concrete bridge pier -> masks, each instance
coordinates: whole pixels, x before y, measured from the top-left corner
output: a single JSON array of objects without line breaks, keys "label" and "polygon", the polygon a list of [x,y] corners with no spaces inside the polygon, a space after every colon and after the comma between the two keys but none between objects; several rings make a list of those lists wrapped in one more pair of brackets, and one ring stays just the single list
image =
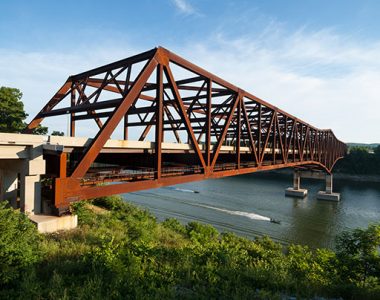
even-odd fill
[{"label": "concrete bridge pier", "polygon": [[293,177],[293,187],[290,187],[285,190],[285,196],[301,198],[307,197],[306,196],[309,190],[305,189],[301,189],[300,187],[301,171],[297,170],[294,170]]},{"label": "concrete bridge pier", "polygon": [[307,189],[300,189],[300,181],[301,177],[305,178],[318,179],[325,180],[326,187],[324,191],[319,191],[317,194],[317,199],[322,200],[340,201],[340,193],[333,193],[333,175],[319,171],[303,170],[299,170],[295,169],[293,179],[293,187],[290,187],[285,190],[285,195],[290,197],[294,197],[303,198],[307,195]]},{"label": "concrete bridge pier", "polygon": [[325,191],[319,191],[317,195],[317,199],[322,200],[340,201],[340,193],[334,193],[333,190],[333,175],[331,174],[326,174],[325,179],[326,183],[326,187]]}]

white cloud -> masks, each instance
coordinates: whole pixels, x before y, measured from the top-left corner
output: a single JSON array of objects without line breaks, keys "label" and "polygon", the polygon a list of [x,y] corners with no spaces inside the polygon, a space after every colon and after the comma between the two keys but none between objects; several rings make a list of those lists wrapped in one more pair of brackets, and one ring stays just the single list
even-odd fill
[{"label": "white cloud", "polygon": [[327,30],[312,33],[302,31],[281,36],[275,33],[275,39],[270,34],[259,39],[248,37],[240,37],[235,39],[218,34],[208,42],[202,42],[187,48],[180,53],[197,64],[242,88],[300,118],[320,128],[332,128],[338,137],[344,141],[380,142],[380,134],[379,113],[380,109],[380,87],[378,83],[380,79],[380,42],[356,44],[353,40],[341,37]]},{"label": "white cloud", "polygon": [[171,0],[172,2],[175,6],[181,13],[188,14],[192,14],[196,12],[192,5],[187,1],[185,0]]},{"label": "white cloud", "polygon": [[[333,129],[337,137],[346,142],[380,142],[379,112],[380,108],[380,42],[357,43],[352,39],[340,36],[329,30],[310,32],[303,30],[290,34],[275,28],[260,35],[250,36],[249,35],[232,38],[221,33],[195,43],[176,46],[171,50],[240,87],[304,120],[317,127]],[[0,49],[0,85],[6,85],[20,88],[23,92],[26,109],[32,117],[45,104],[64,82],[69,75],[141,52],[141,48],[123,46],[112,48],[107,44],[91,51],[78,51],[74,53],[25,53]],[[53,128],[58,124],[48,119],[45,124]],[[62,120],[60,125],[66,128],[66,121]]]},{"label": "white cloud", "polygon": [[[108,47],[88,50],[86,49],[77,49],[77,52],[69,53],[39,52],[20,52],[12,50],[0,49],[0,86],[6,86],[18,88],[22,91],[25,110],[30,116],[26,119],[30,121],[52,97],[63,84],[69,76],[127,57],[143,51],[144,50],[133,48],[125,45],[122,47],[112,49]],[[67,131],[67,120],[65,116],[54,118],[47,118],[43,121],[43,125],[48,126],[51,130]],[[97,126],[83,127],[80,131],[83,135],[93,135]]]}]

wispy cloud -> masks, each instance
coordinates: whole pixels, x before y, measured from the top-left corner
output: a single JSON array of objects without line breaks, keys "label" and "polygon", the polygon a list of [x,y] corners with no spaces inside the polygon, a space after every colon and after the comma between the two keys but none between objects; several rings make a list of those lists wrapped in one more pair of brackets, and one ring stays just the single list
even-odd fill
[{"label": "wispy cloud", "polygon": [[178,11],[184,14],[190,15],[196,13],[196,11],[194,8],[188,1],[184,0],[172,0],[170,1],[174,4]]},{"label": "wispy cloud", "polygon": [[277,30],[260,37],[244,36],[232,38],[221,33],[217,34],[208,41],[204,41],[186,48],[182,54],[198,64],[229,81],[320,128],[332,128],[338,137],[345,141],[354,141],[375,142],[380,140],[378,120],[378,112],[380,108],[380,89],[378,83],[380,79],[380,42],[364,42],[360,44],[349,38],[340,36],[331,30],[324,30],[313,32],[303,30],[293,33],[285,33]]},{"label": "wispy cloud", "polygon": [[[112,47],[94,48],[90,53],[84,49],[77,49],[76,52],[23,52],[0,48],[0,86],[5,86],[17,88],[22,91],[25,110],[29,115],[27,120],[31,120],[64,83],[69,76],[82,72],[113,61],[127,57],[142,51],[124,44],[124,47],[110,48]],[[67,119],[65,115],[57,118],[45,118],[43,125],[47,126],[52,130],[57,130],[66,132],[67,126]],[[90,126],[78,126],[79,134],[85,136],[90,136],[97,132],[95,127],[91,123]]]}]

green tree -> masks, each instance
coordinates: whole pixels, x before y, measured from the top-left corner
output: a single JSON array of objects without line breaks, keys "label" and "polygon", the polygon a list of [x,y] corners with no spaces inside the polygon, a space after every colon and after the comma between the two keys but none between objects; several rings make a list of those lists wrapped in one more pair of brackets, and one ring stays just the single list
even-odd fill
[{"label": "green tree", "polygon": [[378,278],[380,274],[380,226],[379,224],[376,225],[371,225],[366,229],[357,229],[341,234],[337,239],[337,257],[340,262],[340,267],[342,279],[358,283],[364,286],[374,278]]},{"label": "green tree", "polygon": [[25,126],[24,121],[27,116],[24,110],[24,106],[22,100],[21,102],[22,94],[19,89],[7,87],[0,87],[0,131],[9,133],[20,132]]},{"label": "green tree", "polygon": [[33,134],[42,135],[47,135],[48,131],[48,127],[40,125],[37,125],[39,126],[35,128],[32,132]]},{"label": "green tree", "polygon": [[50,134],[53,136],[64,136],[64,132],[58,131],[54,131]]},{"label": "green tree", "polygon": [[[28,115],[24,110],[24,106],[21,100],[23,94],[20,90],[16,88],[4,87],[0,87],[0,132],[15,133],[19,133],[26,127],[26,123],[24,121]],[[38,127],[33,130],[32,134],[45,135],[48,133],[48,127],[38,125]]]},{"label": "green tree", "polygon": [[359,146],[355,146],[350,148],[348,155],[337,163],[335,170],[342,173],[346,173],[350,174],[361,175],[361,174],[366,175],[374,174],[380,175],[380,147],[376,148],[374,154],[370,153],[368,147]]},{"label": "green tree", "polygon": [[377,159],[380,159],[380,145],[378,146],[374,149],[374,154]]}]

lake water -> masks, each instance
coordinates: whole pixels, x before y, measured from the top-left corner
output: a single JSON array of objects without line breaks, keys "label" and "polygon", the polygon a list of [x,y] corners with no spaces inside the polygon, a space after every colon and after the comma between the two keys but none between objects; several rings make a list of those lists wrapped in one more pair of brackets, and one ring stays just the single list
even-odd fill
[{"label": "lake water", "polygon": [[[292,185],[292,175],[267,173],[261,172],[252,174],[195,182],[157,189],[125,194],[125,200],[149,209],[160,221],[172,216],[184,223],[192,221],[196,221],[211,224],[221,231],[230,231],[249,238],[266,235],[277,241],[285,244],[292,243],[304,244],[313,247],[334,247],[335,236],[345,230],[361,227],[366,227],[371,223],[380,222],[380,183],[368,183],[339,180],[334,180],[334,191],[341,193],[341,202],[320,201],[316,199],[317,192],[324,189],[324,182],[320,180],[301,179],[301,187],[308,189],[309,195],[303,199],[284,197],[284,189]],[[281,224],[270,223],[269,218],[280,220]]]}]

